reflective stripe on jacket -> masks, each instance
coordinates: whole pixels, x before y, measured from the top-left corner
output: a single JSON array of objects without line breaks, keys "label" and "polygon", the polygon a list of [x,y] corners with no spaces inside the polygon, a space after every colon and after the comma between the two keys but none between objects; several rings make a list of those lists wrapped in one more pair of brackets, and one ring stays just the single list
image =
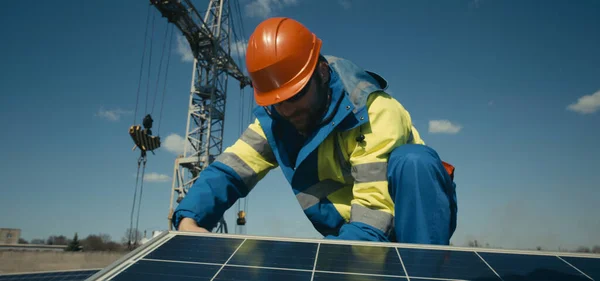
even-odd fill
[{"label": "reflective stripe on jacket", "polygon": [[300,205],[316,229],[328,238],[336,238],[358,240],[387,241],[393,226],[394,204],[388,191],[387,174],[387,161],[389,153],[395,148],[406,143],[425,144],[413,126],[410,115],[398,101],[384,92],[387,83],[377,74],[365,71],[348,60],[327,56],[331,71],[330,87],[332,91],[331,104],[324,118],[327,122],[303,142],[295,130],[278,116],[274,109],[258,107],[254,112],[257,118],[234,144],[226,149],[200,176],[174,213],[174,227],[182,217],[193,217],[200,225],[210,229],[215,226],[219,218],[238,199],[247,195],[258,182],[272,169],[280,167],[289,182]]}]

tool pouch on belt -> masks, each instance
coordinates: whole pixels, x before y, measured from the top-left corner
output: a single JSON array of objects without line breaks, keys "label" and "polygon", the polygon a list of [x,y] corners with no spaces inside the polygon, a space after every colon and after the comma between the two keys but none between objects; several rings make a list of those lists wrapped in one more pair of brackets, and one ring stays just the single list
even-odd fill
[{"label": "tool pouch on belt", "polygon": [[442,161],[444,167],[450,176],[453,181],[454,179],[454,175],[455,167],[452,165],[446,162]]}]

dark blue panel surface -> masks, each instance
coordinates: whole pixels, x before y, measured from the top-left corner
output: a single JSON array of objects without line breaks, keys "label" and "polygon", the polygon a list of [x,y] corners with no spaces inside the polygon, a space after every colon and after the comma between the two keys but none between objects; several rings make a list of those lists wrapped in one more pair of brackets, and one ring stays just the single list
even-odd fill
[{"label": "dark blue panel surface", "polygon": [[412,249],[398,248],[401,257],[409,277],[413,276],[452,279],[474,280],[481,281],[487,280],[494,281],[499,281],[501,280],[478,255],[473,252],[438,250]]},{"label": "dark blue panel surface", "polygon": [[568,257],[560,257],[572,265],[576,267],[588,276],[596,280],[600,280],[600,258],[588,258]]},{"label": "dark blue panel surface", "polygon": [[320,244],[320,246],[316,269],[318,270],[339,272],[352,273],[363,273],[389,275],[404,276],[405,274],[395,248],[391,247],[362,246],[348,245]]},{"label": "dark blue panel surface", "polygon": [[241,267],[225,266],[219,273],[214,280],[225,280],[230,281],[234,280],[255,281],[310,281],[311,279],[312,272],[306,271],[286,270],[268,269]]},{"label": "dark blue panel surface", "polygon": [[173,281],[197,281],[210,280],[217,272],[221,266],[219,265],[210,265],[189,263],[171,262],[164,262],[140,260],[110,280],[120,281],[118,280],[129,281],[137,280],[152,281],[162,281],[166,280]]},{"label": "dark blue panel surface", "polygon": [[217,263],[222,264],[226,262],[243,240],[241,239],[224,238],[191,236],[175,236],[164,244],[146,256],[145,258],[166,260],[187,261],[213,263]]},{"label": "dark blue panel surface", "polygon": [[500,276],[505,281],[552,281],[556,280],[583,281],[591,281],[575,269],[556,257],[552,256],[523,255],[517,254],[485,253],[478,252],[486,261]]},{"label": "dark blue panel surface", "polygon": [[64,281],[82,281],[86,279],[97,272],[99,270],[83,270],[79,271],[68,271],[54,272],[40,273],[20,274],[0,275],[0,281]]},{"label": "dark blue panel surface", "polygon": [[312,270],[314,265],[314,260],[316,256],[317,244],[311,243],[275,241],[253,240],[246,240],[228,263],[235,265],[246,265],[268,267]]},{"label": "dark blue panel surface", "polygon": [[407,279],[403,277],[394,277],[372,276],[363,275],[341,274],[327,273],[319,272],[315,272],[313,281],[372,281],[402,281]]}]

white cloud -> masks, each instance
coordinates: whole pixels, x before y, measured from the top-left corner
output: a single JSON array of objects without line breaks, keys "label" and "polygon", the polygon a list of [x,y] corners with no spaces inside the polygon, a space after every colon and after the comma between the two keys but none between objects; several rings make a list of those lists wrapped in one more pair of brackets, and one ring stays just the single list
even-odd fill
[{"label": "white cloud", "polygon": [[264,18],[270,17],[274,13],[279,10],[285,7],[297,4],[299,2],[296,0],[253,0],[245,6],[247,16],[251,17]]},{"label": "white cloud", "polygon": [[174,153],[177,155],[183,154],[184,150],[185,140],[184,138],[178,135],[173,133],[166,137],[164,141],[163,146],[167,151]]},{"label": "white cloud", "polygon": [[[193,62],[194,58],[191,49],[187,40],[185,37],[180,35],[181,36],[177,36],[177,43],[176,50],[177,54],[181,56],[181,62]],[[232,58],[233,57],[238,56],[242,58],[244,57],[246,52],[247,46],[247,41],[239,41],[233,42],[230,48]]]},{"label": "white cloud", "polygon": [[447,120],[430,120],[429,123],[429,132],[432,133],[437,133],[454,134],[458,133],[462,128],[462,126],[453,123]]},{"label": "white cloud", "polygon": [[350,9],[351,7],[351,1],[349,0],[338,0],[338,3],[345,9]]},{"label": "white cloud", "polygon": [[105,110],[102,106],[95,115],[95,116],[103,118],[110,121],[119,121],[122,115],[127,115],[132,114],[132,111],[125,110],[119,109]]},{"label": "white cloud", "polygon": [[170,181],[170,177],[168,175],[155,173],[149,173],[144,175],[144,181],[149,182],[166,182]]},{"label": "white cloud", "polygon": [[177,35],[177,42],[176,51],[181,57],[182,62],[193,62],[194,59],[193,54],[189,45],[189,43],[185,37],[181,35]]},{"label": "white cloud", "polygon": [[593,94],[582,96],[574,103],[567,106],[567,110],[577,112],[583,114],[590,114],[600,110],[600,89]]},{"label": "white cloud", "polygon": [[241,58],[244,58],[245,56],[248,42],[244,40],[245,41],[239,41],[233,42],[231,46],[230,47],[230,52],[232,57],[236,57],[237,56]]}]

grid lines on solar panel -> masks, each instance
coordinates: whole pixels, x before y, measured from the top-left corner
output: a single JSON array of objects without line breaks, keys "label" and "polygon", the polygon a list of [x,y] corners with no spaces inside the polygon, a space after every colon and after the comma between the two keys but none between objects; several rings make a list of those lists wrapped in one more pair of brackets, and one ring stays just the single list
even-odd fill
[{"label": "grid lines on solar panel", "polygon": [[576,268],[581,271],[590,278],[594,280],[600,280],[600,257],[594,258],[569,257],[559,257],[563,260]]},{"label": "grid lines on solar panel", "polygon": [[509,253],[499,253],[479,252],[479,254],[499,275],[505,281],[519,281],[523,280],[532,281],[557,281],[561,280],[578,281],[590,281],[590,279],[574,267],[565,262],[556,256],[519,254]]},{"label": "grid lines on solar panel", "polygon": [[222,264],[228,259],[243,241],[243,239],[208,237],[201,237],[177,235],[169,240],[164,244],[150,253],[144,258],[160,260],[183,261],[213,263]]},{"label": "grid lines on solar panel", "polygon": [[321,244],[316,266],[316,270],[323,272],[335,272],[365,274],[372,274],[386,276],[406,276],[397,252],[394,247],[331,244]]},{"label": "grid lines on solar panel", "polygon": [[469,251],[461,251],[439,250],[426,249],[398,248],[401,257],[409,277],[414,276],[434,278],[469,280],[492,280],[497,281],[501,280],[494,272],[476,253]]}]

